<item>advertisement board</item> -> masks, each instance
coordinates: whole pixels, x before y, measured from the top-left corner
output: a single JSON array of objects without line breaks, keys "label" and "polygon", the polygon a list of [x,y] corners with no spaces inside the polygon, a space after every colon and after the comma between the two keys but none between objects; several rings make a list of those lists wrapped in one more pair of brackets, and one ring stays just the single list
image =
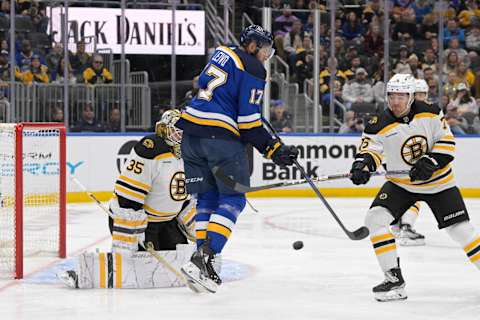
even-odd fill
[{"label": "advertisement board", "polygon": [[[147,54],[170,55],[172,51],[172,11],[156,9],[125,9],[126,18],[125,35],[125,54]],[[84,39],[96,38],[97,43],[97,49],[112,49],[114,54],[121,54],[121,9],[109,8],[83,8],[71,7],[68,12],[68,40],[70,49],[75,52],[75,44]],[[205,12],[200,10],[176,10],[175,16],[176,26],[176,33],[175,52],[179,55],[205,55]],[[54,41],[62,42],[62,23],[64,19],[64,8],[56,7],[46,11],[51,15],[51,29],[48,34],[54,34]]]}]

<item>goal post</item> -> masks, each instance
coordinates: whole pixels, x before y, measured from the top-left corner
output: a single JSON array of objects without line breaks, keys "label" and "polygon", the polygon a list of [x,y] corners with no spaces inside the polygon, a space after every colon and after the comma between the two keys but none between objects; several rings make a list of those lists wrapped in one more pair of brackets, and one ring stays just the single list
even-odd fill
[{"label": "goal post", "polygon": [[24,257],[43,252],[54,253],[63,259],[66,255],[66,142],[64,125],[59,123],[20,123],[16,124],[0,124],[0,278],[23,278],[24,262]]}]

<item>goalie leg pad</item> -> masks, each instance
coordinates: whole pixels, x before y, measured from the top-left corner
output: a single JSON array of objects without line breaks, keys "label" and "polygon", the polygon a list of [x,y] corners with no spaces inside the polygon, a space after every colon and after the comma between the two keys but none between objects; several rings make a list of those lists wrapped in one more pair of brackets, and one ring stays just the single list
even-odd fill
[{"label": "goalie leg pad", "polygon": [[365,218],[365,226],[370,230],[370,239],[372,243],[375,254],[382,270],[386,272],[391,269],[397,267],[397,256],[395,239],[394,235],[390,232],[389,227],[390,223],[394,220],[394,218],[388,209],[380,206],[376,206],[369,209]]},{"label": "goalie leg pad", "polygon": [[462,247],[470,261],[480,270],[480,237],[473,226],[469,221],[464,221],[445,228],[450,237],[455,241]]},{"label": "goalie leg pad", "polygon": [[112,236],[112,247],[116,250],[138,251],[138,243],[143,243],[145,239],[145,232],[148,222],[147,216],[143,210],[135,210],[127,208],[121,208],[118,203],[117,199],[113,199],[110,203],[111,218],[113,219]]},{"label": "goalie leg pad", "polygon": [[[79,256],[79,263],[77,271],[78,283],[79,288],[154,288],[177,287],[183,286],[183,284],[176,276],[154,257],[149,252],[116,252],[112,253],[108,252],[85,252]],[[176,269],[179,270],[181,266],[188,262],[195,249],[194,244],[178,244],[177,250],[165,251],[156,251],[160,255]]]}]

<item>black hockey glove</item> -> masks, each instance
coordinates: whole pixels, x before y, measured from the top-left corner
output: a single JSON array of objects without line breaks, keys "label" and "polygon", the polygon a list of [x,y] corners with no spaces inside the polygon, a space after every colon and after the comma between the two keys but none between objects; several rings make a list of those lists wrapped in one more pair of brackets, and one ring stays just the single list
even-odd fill
[{"label": "black hockey glove", "polygon": [[439,169],[438,162],[432,157],[428,155],[424,155],[414,164],[409,173],[410,178],[411,182],[419,180],[422,181],[430,179],[435,171]]},{"label": "black hockey glove", "polygon": [[298,155],[298,150],[293,146],[288,146],[275,139],[270,142],[265,151],[265,157],[272,160],[275,164],[281,167],[285,167],[288,166],[293,165],[293,160],[297,159]]},{"label": "black hockey glove", "polygon": [[356,185],[366,184],[369,180],[371,175],[370,170],[369,172],[367,164],[363,161],[354,161],[352,165],[352,167],[350,171],[351,177],[350,175],[350,180]]}]

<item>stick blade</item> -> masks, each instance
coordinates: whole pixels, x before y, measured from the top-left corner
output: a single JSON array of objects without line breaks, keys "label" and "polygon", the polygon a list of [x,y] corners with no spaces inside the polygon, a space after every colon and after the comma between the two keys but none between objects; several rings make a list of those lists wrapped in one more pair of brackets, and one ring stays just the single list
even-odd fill
[{"label": "stick blade", "polygon": [[358,229],[354,231],[349,233],[348,235],[351,240],[361,240],[369,236],[369,231],[367,227],[363,226]]}]

